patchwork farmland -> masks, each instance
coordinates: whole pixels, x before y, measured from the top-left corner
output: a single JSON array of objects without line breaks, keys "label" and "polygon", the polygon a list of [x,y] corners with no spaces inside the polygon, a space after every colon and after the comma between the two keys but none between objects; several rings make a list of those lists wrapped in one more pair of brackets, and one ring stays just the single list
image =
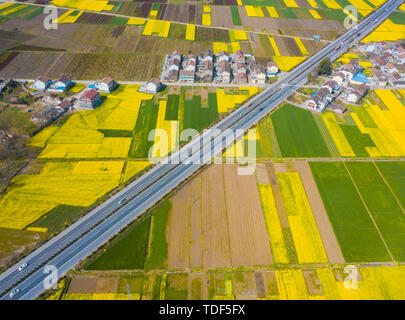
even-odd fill
[{"label": "patchwork farmland", "polygon": [[[371,90],[359,105],[349,105],[345,115],[329,111],[319,114],[299,108],[290,97],[257,124],[254,130],[223,152],[222,158],[239,158],[249,155],[250,143],[256,146],[255,172],[251,175],[239,175],[239,164],[214,164],[206,167],[112,239],[59,281],[57,290],[49,290],[43,298],[59,300],[242,299],[357,299],[404,299],[405,251],[405,165],[405,91],[394,88]],[[110,76],[119,81],[129,81],[111,93],[102,95],[102,104],[93,110],[72,112],[30,138],[26,146],[36,150],[35,159],[13,178],[0,197],[0,268],[4,268],[20,256],[64,229],[97,205],[151,168],[150,157],[157,159],[180,147],[183,129],[204,130],[259,92],[260,88],[252,86],[183,86],[169,85],[156,95],[139,92],[139,82],[159,77],[166,54],[175,50],[198,53],[210,47],[215,54],[223,50],[234,53],[238,50],[254,54],[258,63],[276,62],[282,72],[287,72],[344,32],[343,21],[347,16],[346,5],[356,5],[360,20],[381,5],[384,0],[214,0],[210,2],[146,1],[50,0],[58,8],[58,30],[43,30],[43,10],[32,1],[21,3],[0,3],[0,78],[34,79],[40,74],[57,79],[63,74],[75,80],[92,80]],[[404,13],[398,10],[363,41],[403,40]],[[358,290],[345,290],[346,265],[356,265],[360,274]],[[163,144],[153,129],[164,130],[169,138],[169,144]],[[76,93],[86,86],[77,83],[68,94]],[[339,61],[347,63],[353,58],[348,53]],[[309,94],[302,90],[295,93],[303,97]]]}]

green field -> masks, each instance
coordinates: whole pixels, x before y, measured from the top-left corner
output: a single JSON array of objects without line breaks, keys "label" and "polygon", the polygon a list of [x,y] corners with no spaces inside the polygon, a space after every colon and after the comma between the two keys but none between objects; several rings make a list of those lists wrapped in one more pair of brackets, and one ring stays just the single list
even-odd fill
[{"label": "green field", "polygon": [[172,94],[168,96],[167,106],[166,109],[165,120],[174,121],[174,120],[178,120],[178,117],[179,95],[176,95]]},{"label": "green field", "polygon": [[82,214],[83,214],[86,208],[85,207],[64,205],[59,205],[52,210],[27,227],[32,227],[47,228],[49,233],[53,233],[58,231],[64,226],[68,226],[74,221]]},{"label": "green field", "polygon": [[191,128],[200,131],[209,126],[210,124],[218,119],[218,111],[216,95],[215,93],[208,93],[208,108],[202,108],[200,96],[195,96],[191,99],[186,99],[184,106],[183,129],[189,129]]},{"label": "green field", "polygon": [[347,125],[341,125],[342,130],[350,145],[357,157],[369,157],[368,153],[365,148],[366,147],[375,147],[375,145],[369,135],[362,134],[357,126]]},{"label": "green field", "polygon": [[242,26],[242,22],[239,14],[238,7],[234,6],[231,6],[230,9],[231,9],[231,13],[233,22],[234,25],[238,26]]},{"label": "green field", "polygon": [[166,228],[166,224],[169,212],[172,206],[169,200],[162,205],[153,213],[152,217],[151,230],[149,240],[148,254],[147,259],[145,263],[145,269],[164,268],[166,263],[167,257],[167,252],[168,246],[165,232]]},{"label": "green field", "polygon": [[348,162],[346,166],[362,196],[363,200],[370,211],[374,219],[376,224],[387,244],[394,258],[398,261],[405,261],[405,216],[396,200],[381,176],[372,162]]},{"label": "green field", "polygon": [[286,104],[275,112],[271,117],[281,152],[284,157],[331,157],[330,153],[325,143],[311,112]]},{"label": "green field", "polygon": [[400,202],[402,207],[405,207],[405,162],[377,162],[376,164],[385,178],[390,187]]},{"label": "green field", "polygon": [[89,270],[115,270],[138,269],[143,269],[144,265],[150,225],[150,217],[149,217],[138,224],[114,244],[98,258],[88,266],[85,268]]},{"label": "green field", "polygon": [[129,157],[138,158],[148,158],[149,149],[153,146],[154,142],[152,138],[150,142],[148,139],[149,132],[154,129],[156,126],[159,104],[154,102],[153,100],[143,100],[140,108],[134,132],[134,136],[129,153]]},{"label": "green field", "polygon": [[311,169],[336,236],[345,259],[348,262],[383,261],[390,261],[390,257],[367,211],[363,205],[359,196],[342,162],[310,162]]}]

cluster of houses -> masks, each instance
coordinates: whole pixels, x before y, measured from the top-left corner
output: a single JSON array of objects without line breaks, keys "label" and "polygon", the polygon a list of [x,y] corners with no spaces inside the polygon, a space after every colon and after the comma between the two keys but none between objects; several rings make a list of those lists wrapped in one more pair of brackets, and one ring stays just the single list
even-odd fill
[{"label": "cluster of houses", "polygon": [[163,68],[162,75],[162,80],[170,82],[180,82],[191,83],[198,82],[209,83],[211,82],[225,84],[233,82],[239,84],[253,83],[254,84],[265,84],[267,77],[275,76],[279,73],[279,69],[276,63],[272,61],[268,63],[266,67],[256,63],[254,55],[247,55],[240,49],[232,55],[225,51],[222,51],[214,55],[212,49],[206,49],[202,55],[197,56],[191,53],[184,56],[177,50],[167,55]]},{"label": "cluster of houses", "polygon": [[74,84],[67,76],[63,76],[57,80],[53,81],[49,78],[47,76],[41,75],[39,77],[35,79],[33,83],[30,85],[31,89],[35,90],[39,92],[43,92],[47,90],[51,92],[63,93],[64,92],[70,89]]},{"label": "cluster of houses", "polygon": [[366,53],[369,61],[373,64],[374,70],[373,79],[377,85],[384,86],[388,84],[394,85],[405,85],[405,72],[404,68],[405,62],[405,44],[395,43],[392,45],[387,44],[384,40],[380,42],[369,42],[360,46],[359,48],[360,52]]},{"label": "cluster of houses", "polygon": [[306,102],[306,107],[312,111],[323,112],[327,107],[339,113],[344,113],[347,109],[341,104],[334,103],[337,98],[338,97],[348,103],[354,104],[359,103],[369,90],[369,86],[363,82],[363,78],[367,77],[361,72],[365,69],[359,65],[359,59],[353,59],[347,64],[345,64],[340,67],[337,72],[333,72],[330,78],[316,91],[313,94]]}]

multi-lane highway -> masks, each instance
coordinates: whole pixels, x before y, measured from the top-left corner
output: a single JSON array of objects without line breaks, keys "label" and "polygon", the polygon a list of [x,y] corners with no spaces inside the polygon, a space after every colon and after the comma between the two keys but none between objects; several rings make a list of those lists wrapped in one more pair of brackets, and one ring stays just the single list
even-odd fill
[{"label": "multi-lane highway", "polygon": [[[179,150],[171,154],[167,159],[156,165],[149,171],[81,219],[0,275],[0,293],[3,299],[10,299],[9,292],[16,289],[20,290],[11,299],[33,299],[45,291],[44,282],[45,276],[44,267],[48,265],[56,266],[60,278],[67,272],[139,216],[161,199],[187,178],[197,171],[203,165],[211,161],[213,156],[221,153],[223,149],[235,140],[272,110],[293,91],[305,83],[307,74],[314,70],[322,59],[328,57],[332,60],[336,59],[354,43],[368,34],[380,24],[401,4],[404,0],[390,0],[367,17],[354,29],[350,30],[291,71],[288,75],[273,86],[254,97],[246,104],[235,110],[213,127],[218,131],[207,131],[196,137]],[[22,271],[17,270],[22,264],[28,264]]]}]

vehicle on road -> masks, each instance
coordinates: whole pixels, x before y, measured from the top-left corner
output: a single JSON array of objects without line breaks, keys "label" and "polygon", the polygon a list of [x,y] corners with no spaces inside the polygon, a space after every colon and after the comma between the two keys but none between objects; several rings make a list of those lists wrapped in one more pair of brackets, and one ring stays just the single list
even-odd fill
[{"label": "vehicle on road", "polygon": [[25,263],[21,265],[18,269],[18,271],[22,271],[24,269],[28,266],[28,263]]},{"label": "vehicle on road", "polygon": [[9,297],[12,298],[18,293],[20,292],[20,289],[16,288],[18,289],[14,289],[14,290],[10,292]]},{"label": "vehicle on road", "polygon": [[124,203],[127,199],[125,198],[123,198],[119,200],[118,203],[120,204]]}]

